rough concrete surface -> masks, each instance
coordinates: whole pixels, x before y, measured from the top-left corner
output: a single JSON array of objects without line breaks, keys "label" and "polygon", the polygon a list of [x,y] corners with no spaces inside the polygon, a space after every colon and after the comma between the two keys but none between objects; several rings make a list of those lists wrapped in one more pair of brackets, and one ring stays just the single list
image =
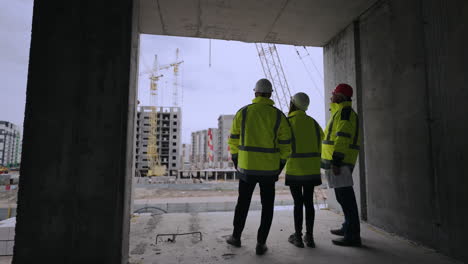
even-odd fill
[{"label": "rough concrete surface", "polygon": [[331,2],[327,0],[316,0],[312,1],[306,0],[295,1],[281,0],[272,0],[252,1],[246,0],[228,1],[224,0],[212,1],[201,1],[161,0],[157,1],[147,0],[140,0],[140,27],[141,33],[150,34],[234,40],[249,42],[257,42],[280,43],[301,45],[322,46],[350,23],[377,0],[357,0],[353,1],[337,0]]},{"label": "rough concrete surface", "polygon": [[[345,248],[332,245],[330,240],[334,237],[329,233],[329,229],[339,226],[343,217],[328,210],[317,211],[315,230],[315,240],[318,248],[297,248],[287,242],[287,238],[293,231],[293,222],[292,211],[289,206],[286,210],[276,210],[270,234],[267,243],[269,250],[265,256],[255,256],[256,233],[260,219],[260,211],[250,211],[242,239],[242,248],[235,248],[225,243],[225,237],[232,232],[232,224],[233,212],[211,213],[183,213],[133,217],[131,221],[130,254],[130,263],[134,264],[152,263],[150,264],[162,263],[166,264],[177,263],[265,263],[271,264],[282,263],[393,263],[458,263],[431,250],[391,235],[366,224],[362,225],[363,248]],[[174,243],[162,238],[156,243],[155,239],[157,234],[166,233],[178,233],[200,231],[204,235],[201,242],[197,236],[190,235],[177,237]]]},{"label": "rough concrete surface", "polygon": [[364,193],[367,199],[367,220],[372,224],[436,248],[467,263],[468,259],[465,240],[468,234],[468,213],[464,209],[468,203],[466,192],[468,181],[463,165],[468,161],[465,148],[467,144],[466,129],[466,108],[463,103],[468,97],[466,86],[468,81],[467,66],[468,53],[465,48],[468,44],[468,1],[445,1],[439,0],[417,1],[383,0],[368,10],[354,23],[328,43],[324,50],[326,89],[331,88],[333,82],[356,80],[363,124],[365,163],[361,170],[365,175]]}]

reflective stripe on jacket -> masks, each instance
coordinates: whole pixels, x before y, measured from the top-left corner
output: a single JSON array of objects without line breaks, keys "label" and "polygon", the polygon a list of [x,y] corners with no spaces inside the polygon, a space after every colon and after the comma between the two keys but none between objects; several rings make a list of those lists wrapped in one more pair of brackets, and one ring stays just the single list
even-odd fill
[{"label": "reflective stripe on jacket", "polygon": [[307,184],[320,185],[321,183],[320,169],[321,159],[321,146],[324,135],[323,131],[319,124],[311,117],[307,115],[304,111],[300,110],[290,113],[288,119],[293,132],[291,145],[292,151],[286,165],[286,185],[297,184]]},{"label": "reflective stripe on jacket", "polygon": [[325,138],[322,143],[322,168],[329,169],[331,165],[342,166],[346,165],[354,168],[359,152],[360,144],[360,140],[359,121],[358,116],[352,108],[350,100],[339,104],[335,103],[331,103],[331,117],[327,124],[325,131]]},{"label": "reflective stripe on jacket", "polygon": [[245,106],[237,112],[233,120],[230,137],[228,143],[230,147],[230,151],[233,157],[238,157],[238,169],[240,173],[244,175],[271,176],[279,176],[280,160],[286,161],[290,153],[291,130],[288,122],[284,114],[278,109],[273,106],[274,102],[268,98],[262,97],[257,97],[252,101],[253,104]]}]

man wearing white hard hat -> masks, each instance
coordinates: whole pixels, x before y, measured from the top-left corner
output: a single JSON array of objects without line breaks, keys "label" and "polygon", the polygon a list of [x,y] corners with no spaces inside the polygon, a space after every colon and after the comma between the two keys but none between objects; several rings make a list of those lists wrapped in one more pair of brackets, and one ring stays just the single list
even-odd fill
[{"label": "man wearing white hard hat", "polygon": [[[291,145],[292,151],[286,165],[286,173],[285,184],[289,186],[294,200],[294,218],[295,232],[289,237],[288,241],[298,247],[303,248],[305,243],[308,247],[315,247],[313,236],[313,231],[315,215],[313,201],[314,187],[321,184],[320,165],[321,167],[321,147],[324,134],[322,129],[315,119],[306,114],[309,104],[309,97],[304,93],[298,93],[291,97],[290,109],[288,119],[293,133]],[[306,217],[306,232],[303,240],[302,236],[303,218],[303,207],[305,207]]]},{"label": "man wearing white hard hat", "polygon": [[267,250],[266,242],[272,222],[274,207],[275,185],[290,153],[291,130],[286,117],[281,111],[273,106],[274,102],[270,99],[273,90],[271,82],[266,79],[260,79],[256,84],[254,91],[255,97],[250,104],[240,109],[234,117],[230,133],[229,144],[233,162],[239,173],[239,193],[233,221],[234,229],[232,235],[227,239],[227,243],[237,247],[241,247],[241,235],[244,228],[253,192],[257,183],[259,183],[262,208],[261,221],[257,236],[256,254],[263,255]]}]

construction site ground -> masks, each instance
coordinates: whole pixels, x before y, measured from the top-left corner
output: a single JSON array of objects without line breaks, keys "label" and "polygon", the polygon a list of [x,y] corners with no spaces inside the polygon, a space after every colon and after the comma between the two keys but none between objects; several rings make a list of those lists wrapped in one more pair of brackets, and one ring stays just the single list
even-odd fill
[{"label": "construction site ground", "polygon": [[[238,181],[222,181],[218,182],[210,182],[187,184],[137,184],[135,187],[134,200],[136,204],[147,203],[147,202],[158,203],[183,202],[191,203],[198,202],[216,202],[233,201],[237,200],[238,190]],[[285,186],[283,181],[279,180],[276,185],[276,199],[292,200],[289,187]],[[322,192],[317,186],[316,190],[315,199],[321,201],[326,200],[325,192]],[[259,187],[257,184],[252,200],[260,200],[260,192]]]},{"label": "construction site ground", "polygon": [[[225,243],[225,238],[232,233],[233,212],[185,213],[174,213],[153,215],[145,214],[133,217],[131,221],[130,254],[130,263],[135,264],[175,263],[182,264],[205,263],[209,264],[224,263],[265,263],[269,264],[290,263],[325,263],[329,264],[338,263],[384,264],[397,263],[424,263],[428,264],[437,263],[458,263],[432,250],[395,236],[363,223],[362,230],[363,248],[350,248],[334,246],[330,241],[334,236],[329,233],[330,229],[341,225],[343,217],[329,210],[317,210],[314,234],[317,248],[298,248],[290,244],[287,240],[289,235],[294,232],[292,206],[276,207],[273,222],[267,244],[270,250],[263,256],[256,256],[255,251],[257,229],[260,221],[261,211],[250,211],[242,238],[242,248],[236,248]],[[167,236],[156,238],[158,234],[184,233],[187,232],[201,232],[202,240],[198,234],[190,235],[176,236],[174,241],[173,236]]]}]

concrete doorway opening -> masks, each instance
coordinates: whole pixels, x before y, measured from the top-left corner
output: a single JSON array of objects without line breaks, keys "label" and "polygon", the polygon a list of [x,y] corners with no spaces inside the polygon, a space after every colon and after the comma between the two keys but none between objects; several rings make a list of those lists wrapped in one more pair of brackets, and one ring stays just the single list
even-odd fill
[{"label": "concrete doorway opening", "polygon": [[[210,246],[214,241],[221,241],[232,229],[232,220],[238,194],[238,177],[231,161],[227,140],[234,114],[242,107],[250,103],[254,96],[252,89],[258,79],[265,77],[266,71],[282,71],[282,76],[271,75],[278,95],[271,99],[284,104],[276,107],[287,107],[283,102],[289,103],[290,96],[298,92],[305,92],[310,96],[311,102],[308,112],[324,128],[325,114],[323,80],[323,52],[321,48],[275,44],[248,43],[232,41],[150,35],[140,35],[138,93],[138,109],[136,123],[136,144],[133,216],[131,220],[129,254],[131,263],[150,263],[157,261],[168,263],[178,260],[183,263],[198,262],[204,259],[216,258],[220,261],[231,258],[240,253],[228,253],[224,241],[217,250]],[[275,210],[286,220],[292,212],[293,201],[288,187],[284,185],[284,173],[276,185]],[[149,177],[149,157],[150,129],[156,129],[156,145],[161,164],[168,168],[165,175]],[[258,223],[261,206],[258,185],[250,206],[249,223]],[[314,198],[317,210],[327,208],[326,190],[317,186]],[[154,106],[159,114],[153,128],[148,108]],[[213,219],[217,219],[218,230],[211,229]],[[179,62],[178,75],[174,74],[173,65]],[[166,234],[189,234],[181,237],[163,236]],[[274,65],[264,65],[275,55]],[[264,55],[262,49],[273,53]],[[283,98],[283,92],[287,92],[287,98]],[[195,253],[200,257],[192,260]],[[205,252],[209,247],[212,252]],[[282,110],[287,114],[288,108]],[[182,255],[192,255],[186,258]]]}]

